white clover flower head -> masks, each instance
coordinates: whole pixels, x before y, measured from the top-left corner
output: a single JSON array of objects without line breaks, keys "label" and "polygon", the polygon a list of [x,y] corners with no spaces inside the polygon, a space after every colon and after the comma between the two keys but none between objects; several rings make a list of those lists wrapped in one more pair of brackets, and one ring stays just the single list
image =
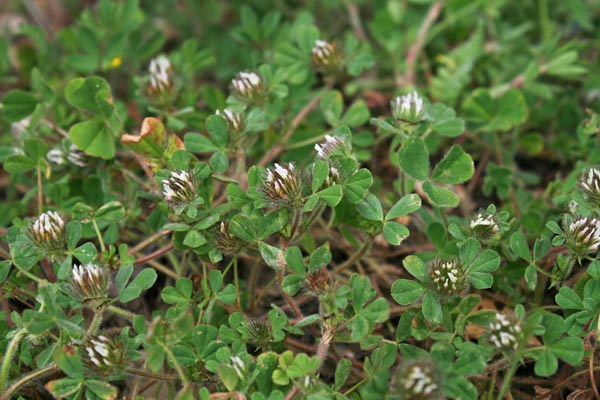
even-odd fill
[{"label": "white clover flower head", "polygon": [[35,244],[49,253],[53,254],[63,249],[65,241],[65,223],[62,217],[55,211],[49,211],[42,214],[35,220],[33,222],[29,230],[30,236]]},{"label": "white clover flower head", "polygon": [[439,389],[433,366],[431,364],[424,362],[416,362],[401,368],[400,385],[401,398],[408,399],[426,399],[435,398]]},{"label": "white clover flower head", "polygon": [[326,160],[332,156],[332,155],[340,153],[343,154],[348,152],[348,145],[346,141],[343,137],[335,135],[325,135],[325,142],[319,144],[315,144],[314,148],[317,152],[317,156],[319,159]]},{"label": "white clover flower head", "polygon": [[600,169],[596,168],[591,168],[581,177],[579,184],[586,198],[590,201],[596,205],[600,205]]},{"label": "white clover flower head", "polygon": [[497,219],[495,215],[486,212],[480,211],[471,219],[469,223],[469,227],[471,231],[475,237],[481,240],[485,240],[489,239],[501,230]]},{"label": "white clover flower head", "polygon": [[242,115],[228,108],[221,110],[217,110],[215,114],[221,116],[227,123],[229,130],[237,134],[241,133],[245,127],[245,123]]},{"label": "white clover flower head", "polygon": [[111,339],[104,335],[96,335],[88,340],[83,347],[85,352],[82,358],[92,368],[102,371],[103,376],[109,375],[113,373],[119,373],[122,369],[126,367],[131,355],[131,348],[128,342],[122,337],[115,337]]},{"label": "white clover flower head", "polygon": [[329,68],[334,67],[337,63],[337,59],[335,47],[332,43],[320,39],[316,40],[311,50],[313,60],[316,66],[322,68]]},{"label": "white clover flower head", "polygon": [[225,254],[233,255],[235,254],[239,254],[243,248],[247,246],[247,243],[237,237],[230,232],[229,222],[223,221],[213,230],[214,236],[214,246],[219,250]]},{"label": "white clover flower head", "polygon": [[69,147],[69,151],[67,155],[67,160],[72,164],[81,167],[86,167],[90,158],[89,156],[75,145],[71,144]]},{"label": "white clover flower head", "polygon": [[578,257],[582,257],[589,254],[597,253],[600,247],[600,220],[593,217],[579,217],[568,225],[565,233],[566,239],[566,244],[571,252]]},{"label": "white clover flower head", "polygon": [[238,73],[231,83],[232,88],[235,93],[240,99],[247,100],[253,100],[257,98],[261,93],[263,88],[263,84],[262,79],[256,72],[250,71],[243,71]]},{"label": "white clover flower head", "polygon": [[12,123],[11,128],[11,132],[15,137],[20,138],[25,132],[29,127],[31,123],[32,117],[31,115],[28,116],[16,122]]},{"label": "white clover flower head", "polygon": [[516,350],[518,347],[522,329],[519,322],[511,319],[505,315],[500,313],[496,313],[494,321],[491,322],[489,326],[490,333],[489,338],[490,342],[498,349],[503,351]]},{"label": "white clover flower head", "polygon": [[431,267],[430,274],[431,283],[434,290],[442,297],[454,297],[463,294],[468,286],[465,273],[462,264],[458,259],[454,260],[438,260],[434,261]]},{"label": "white clover flower head", "polygon": [[302,192],[302,185],[300,173],[293,163],[287,163],[281,164],[275,163],[273,167],[266,169],[264,177],[264,184],[261,189],[267,199],[274,203],[279,203],[295,207],[299,206],[303,203]]},{"label": "white clover flower head", "polygon": [[99,308],[105,304],[108,298],[109,278],[109,272],[103,267],[92,263],[79,265],[75,264],[72,268],[72,277],[71,288],[74,294],[87,305],[93,309]]},{"label": "white clover flower head", "polygon": [[164,55],[160,55],[150,61],[149,69],[150,77],[150,86],[152,90],[157,91],[164,91],[170,88],[172,84],[171,79],[171,75],[172,69],[170,60]]},{"label": "white clover flower head", "polygon": [[424,101],[414,90],[413,92],[405,95],[398,96],[392,100],[391,105],[393,115],[395,119],[413,123],[420,122],[424,114],[425,110]]},{"label": "white clover flower head", "polygon": [[162,180],[163,188],[163,195],[169,206],[173,208],[178,208],[192,202],[196,196],[196,188],[193,176],[190,172],[184,171],[172,171],[169,178]]},{"label": "white clover flower head", "polygon": [[104,336],[97,336],[99,337],[90,340],[90,344],[84,348],[85,349],[91,362],[98,367],[103,367],[105,366],[110,367],[112,364],[108,358],[110,354],[109,345],[109,339]]},{"label": "white clover flower head", "polygon": [[63,165],[65,164],[67,159],[66,156],[65,152],[61,149],[55,148],[57,149],[51,149],[46,155],[46,159],[50,162],[57,165]]}]

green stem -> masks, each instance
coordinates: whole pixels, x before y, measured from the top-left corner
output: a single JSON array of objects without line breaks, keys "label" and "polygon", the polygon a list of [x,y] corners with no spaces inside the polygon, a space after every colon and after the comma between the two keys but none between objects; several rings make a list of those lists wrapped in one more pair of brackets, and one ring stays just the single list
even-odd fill
[{"label": "green stem", "polygon": [[38,214],[42,214],[43,210],[43,192],[42,173],[41,169],[39,166],[36,168],[37,176],[37,196],[38,210]]},{"label": "green stem", "polygon": [[179,382],[180,378],[179,376],[164,374],[156,374],[148,371],[137,369],[128,369],[124,372],[130,373],[129,374],[154,380],[163,381]]},{"label": "green stem", "polygon": [[15,264],[14,264],[19,271],[21,273],[29,278],[39,284],[44,284],[46,281],[34,275],[28,271],[23,269],[17,265]]},{"label": "green stem", "polygon": [[367,379],[365,378],[358,382],[348,390],[342,394],[344,394],[344,396],[347,396],[353,392],[365,383],[367,382]]},{"label": "green stem", "polygon": [[98,238],[102,253],[106,251],[106,249],[101,232],[100,231],[96,220],[94,219],[92,219],[92,223],[96,234]]},{"label": "green stem", "polygon": [[127,319],[132,320],[136,317],[136,315],[130,312],[113,305],[108,305],[107,310],[113,313],[121,316]]},{"label": "green stem", "polygon": [[290,144],[285,146],[285,151],[303,147],[312,144],[320,142],[324,139],[325,135],[326,134],[322,134],[308,139]]},{"label": "green stem", "polygon": [[12,362],[13,357],[21,341],[26,335],[26,330],[18,330],[15,334],[8,345],[6,349],[2,364],[0,371],[0,394],[4,391],[8,377],[8,375]]},{"label": "green stem", "polygon": [[188,380],[183,370],[177,361],[174,355],[166,344],[161,342],[161,346],[166,354],[171,360],[174,367],[180,379],[180,380],[184,386],[188,386]]},{"label": "green stem", "polygon": [[96,331],[97,331],[102,320],[102,317],[104,312],[106,308],[103,307],[97,310],[94,310],[94,315],[86,334],[88,337],[94,335]]},{"label": "green stem", "polygon": [[512,381],[512,379],[519,365],[519,363],[518,358],[515,358],[512,363],[510,368],[506,373],[499,393],[497,397],[497,400],[502,400],[509,389]]},{"label": "green stem", "polygon": [[[29,382],[42,377],[48,374],[53,373],[60,370],[58,366],[54,362],[46,367],[39,370],[33,372],[27,375],[16,381],[1,394],[0,400],[8,400],[11,396],[14,393],[21,387]],[[0,385],[0,392],[4,388]]]}]

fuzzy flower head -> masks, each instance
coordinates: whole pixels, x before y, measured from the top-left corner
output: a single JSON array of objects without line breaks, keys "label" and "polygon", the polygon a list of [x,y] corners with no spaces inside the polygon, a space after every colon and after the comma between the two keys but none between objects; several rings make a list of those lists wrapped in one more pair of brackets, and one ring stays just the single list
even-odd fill
[{"label": "fuzzy flower head", "polygon": [[466,292],[468,285],[465,272],[462,264],[459,259],[449,260],[441,260],[437,259],[431,266],[430,273],[431,284],[434,290],[442,297],[455,297],[460,296]]},{"label": "fuzzy flower head", "polygon": [[234,93],[238,98],[244,101],[253,101],[259,99],[262,95],[264,87],[263,81],[260,75],[255,72],[249,71],[243,71],[238,73],[231,83],[231,86]]},{"label": "fuzzy flower head", "polygon": [[308,289],[314,293],[318,296],[326,295],[331,292],[334,287],[331,277],[327,270],[325,266],[321,268],[317,268],[309,271],[306,277]]},{"label": "fuzzy flower head", "polygon": [[127,367],[129,361],[133,354],[131,348],[125,340],[121,336],[113,338],[109,338],[104,335],[98,335],[89,339],[83,347],[84,352],[82,357],[85,363],[94,370],[105,376],[115,374],[120,372]]},{"label": "fuzzy flower head", "polygon": [[314,148],[317,153],[317,157],[322,160],[328,160],[332,155],[339,154],[347,155],[351,150],[349,145],[344,137],[335,135],[325,135],[325,141],[320,144],[315,144]]},{"label": "fuzzy flower head", "polygon": [[85,167],[89,164],[90,160],[90,156],[86,153],[73,144],[69,145],[69,151],[66,156],[67,160],[72,164],[79,167]]},{"label": "fuzzy flower head", "polygon": [[302,181],[300,173],[293,163],[287,163],[281,164],[275,163],[273,167],[269,168],[265,171],[264,180],[262,191],[268,199],[274,203],[284,204],[290,206],[300,208],[303,202],[302,189]]},{"label": "fuzzy flower head", "polygon": [[440,391],[440,383],[434,365],[426,361],[418,361],[401,366],[395,379],[393,391],[394,397],[404,400],[420,400],[439,399]]},{"label": "fuzzy flower head", "polygon": [[29,229],[30,236],[36,245],[51,255],[61,251],[63,249],[65,242],[65,223],[62,217],[55,211],[49,211],[40,215],[32,224]]},{"label": "fuzzy flower head", "polygon": [[395,119],[411,123],[417,123],[421,121],[425,113],[425,105],[423,100],[415,91],[406,95],[398,96],[391,102],[392,113]]},{"label": "fuzzy flower head", "polygon": [[96,309],[102,307],[107,303],[110,278],[108,270],[104,267],[92,263],[83,265],[74,265],[72,269],[72,276],[71,289],[76,296],[91,309]]},{"label": "fuzzy flower head", "polygon": [[600,220],[592,217],[579,217],[568,225],[565,230],[565,234],[566,244],[570,252],[577,257],[581,258],[588,255],[597,253],[600,246]]},{"label": "fuzzy flower head", "polygon": [[522,329],[520,323],[511,319],[505,315],[497,312],[495,318],[489,325],[489,340],[498,350],[505,351],[513,351],[517,349],[522,335]]},{"label": "fuzzy flower head", "polygon": [[270,327],[267,321],[259,319],[254,319],[250,321],[243,321],[241,326],[239,329],[241,334],[244,339],[255,343],[258,348],[266,349],[272,338]]},{"label": "fuzzy flower head", "polygon": [[600,169],[596,168],[590,168],[581,178],[579,184],[580,187],[583,192],[586,199],[592,203],[596,206],[600,206]]},{"label": "fuzzy flower head", "polygon": [[492,214],[486,212],[480,211],[470,220],[469,224],[469,228],[474,237],[481,240],[486,240],[491,238],[500,231],[500,227],[497,218]]},{"label": "fuzzy flower head", "polygon": [[186,171],[172,171],[170,177],[162,181],[163,187],[163,196],[170,207],[176,209],[191,203],[196,197],[196,188],[193,176],[192,174]]},{"label": "fuzzy flower head", "polygon": [[228,108],[224,108],[226,109],[216,111],[216,115],[221,116],[226,121],[228,128],[232,135],[232,137],[237,138],[244,131],[245,127],[245,122],[242,115]]},{"label": "fuzzy flower head", "polygon": [[335,45],[329,42],[322,40],[316,40],[311,50],[312,58],[314,63],[317,68],[328,71],[334,71],[337,69],[339,62],[339,57],[336,51]]},{"label": "fuzzy flower head", "polygon": [[165,55],[161,55],[151,60],[149,67],[150,81],[150,90],[154,92],[165,92],[169,90],[172,86],[172,67],[169,59]]}]

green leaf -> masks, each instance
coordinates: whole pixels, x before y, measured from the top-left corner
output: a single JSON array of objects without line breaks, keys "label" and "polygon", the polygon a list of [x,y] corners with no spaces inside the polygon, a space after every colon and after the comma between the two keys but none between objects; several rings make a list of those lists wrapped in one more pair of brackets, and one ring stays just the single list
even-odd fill
[{"label": "green leaf", "polygon": [[425,283],[429,281],[429,274],[428,269],[422,259],[413,255],[411,255],[406,257],[403,261],[403,265],[406,270],[413,276],[419,280],[420,282]]},{"label": "green leaf", "polygon": [[555,355],[548,349],[544,349],[538,358],[535,364],[534,369],[535,374],[539,376],[545,377],[553,375],[556,371],[558,367],[558,361]]},{"label": "green leaf", "polygon": [[404,239],[408,237],[410,233],[407,227],[397,222],[393,221],[389,221],[384,224],[383,228],[383,232],[385,240],[390,244],[395,245],[400,245]]},{"label": "green leaf", "polygon": [[167,140],[167,133],[162,121],[157,118],[151,117],[146,117],[142,122],[142,123],[139,135],[125,134],[121,136],[121,142],[137,154],[145,157],[162,158],[166,150]]},{"label": "green leaf", "polygon": [[391,220],[405,215],[411,213],[420,209],[421,205],[421,198],[416,194],[409,194],[404,196],[399,200],[396,203],[389,211],[385,216],[385,220]]},{"label": "green leaf", "polygon": [[72,255],[78,259],[81,263],[86,264],[92,262],[97,256],[97,250],[95,246],[92,242],[87,242],[73,250]]},{"label": "green leaf", "polygon": [[309,270],[317,269],[327,265],[331,262],[332,256],[330,250],[325,246],[321,246],[311,253],[310,257],[309,266]]},{"label": "green leaf", "polygon": [[478,130],[490,132],[497,131],[507,131],[526,120],[528,113],[527,106],[523,94],[518,89],[510,89],[498,98],[493,98],[488,89],[479,88],[473,91],[470,96],[466,98],[462,105],[462,112],[470,126],[470,130]]},{"label": "green leaf", "polygon": [[85,78],[76,78],[71,80],[67,85],[65,89],[65,97],[69,104],[92,113],[108,117],[113,109],[111,93],[110,88],[106,80],[98,76],[93,76]]},{"label": "green leaf", "polygon": [[356,207],[358,212],[365,218],[370,220],[377,221],[383,221],[383,210],[380,202],[374,194],[369,193],[365,198],[358,203]]},{"label": "green leaf", "polygon": [[334,384],[333,389],[339,391],[343,387],[349,376],[351,370],[352,364],[351,360],[347,358],[342,358],[337,364],[335,372]]},{"label": "green leaf", "polygon": [[343,99],[342,94],[338,91],[332,90],[324,94],[320,101],[320,107],[324,117],[326,121],[330,126],[334,126],[338,125],[342,113],[343,107]]},{"label": "green leaf", "polygon": [[329,172],[329,166],[325,161],[321,160],[316,160],[312,167],[312,177],[311,188],[313,193],[319,190],[323,185],[328,176]]},{"label": "green leaf", "polygon": [[376,323],[381,323],[386,321],[389,317],[389,305],[387,300],[383,298],[377,298],[366,306],[361,312],[361,314],[370,320]]},{"label": "green leaf", "polygon": [[442,308],[438,297],[433,292],[427,291],[423,298],[422,309],[423,315],[425,319],[432,323],[437,324],[442,321],[443,315]]},{"label": "green leaf", "polygon": [[537,278],[538,276],[537,271],[534,264],[530,264],[525,270],[525,271],[524,275],[527,286],[529,290],[535,290],[535,288],[537,284]]},{"label": "green leaf", "polygon": [[107,400],[113,400],[117,398],[118,393],[118,389],[112,385],[107,382],[96,380],[90,379],[85,381],[85,385],[87,390],[86,394],[87,398],[94,398],[89,394],[93,393],[98,399]]},{"label": "green leaf", "polygon": [[525,235],[520,231],[516,231],[511,235],[510,240],[510,248],[512,252],[520,258],[531,263],[533,259],[530,252]]},{"label": "green leaf", "polygon": [[324,201],[328,206],[333,207],[337,206],[343,197],[343,193],[342,186],[338,185],[332,185],[318,192],[317,193],[318,197]]},{"label": "green leaf", "polygon": [[3,166],[6,171],[11,174],[27,172],[36,168],[37,163],[29,157],[25,155],[19,154],[10,154],[4,161]]},{"label": "green leaf", "polygon": [[285,256],[282,250],[278,248],[272,246],[264,242],[259,242],[258,245],[260,253],[263,259],[267,265],[277,270],[281,269],[284,264],[285,260]]},{"label": "green leaf", "polygon": [[48,382],[45,387],[55,398],[59,399],[68,397],[74,395],[81,390],[83,383],[83,379],[79,379],[63,378],[64,379],[53,380]]},{"label": "green leaf", "polygon": [[464,152],[461,146],[454,145],[441,162],[436,165],[431,178],[435,182],[447,184],[456,184],[466,182],[474,173],[474,166],[473,161],[470,155]]},{"label": "green leaf", "polygon": [[303,277],[306,275],[306,268],[304,264],[303,257],[300,249],[296,246],[291,246],[286,249],[285,258],[287,265],[290,269],[290,270],[299,275]]},{"label": "green leaf", "polygon": [[229,227],[231,233],[241,239],[249,242],[253,242],[257,240],[258,236],[256,229],[256,224],[248,218],[240,214],[237,214],[230,220]]},{"label": "green leaf", "polygon": [[229,133],[227,123],[224,118],[218,115],[211,115],[206,119],[205,124],[207,130],[212,140],[219,148],[223,149],[227,146]]},{"label": "green leaf", "polygon": [[114,136],[111,130],[104,121],[97,119],[92,119],[87,121],[81,122],[74,125],[69,129],[69,135],[72,141],[78,148],[91,155],[105,159],[112,159],[115,154],[115,149]]},{"label": "green leaf", "polygon": [[67,350],[63,347],[59,347],[53,354],[53,359],[62,371],[66,373],[69,377],[83,379],[83,364],[79,356],[75,353],[70,350],[72,349]]},{"label": "green leaf", "polygon": [[220,364],[217,369],[217,374],[218,372],[220,382],[226,387],[229,392],[233,392],[236,388],[238,384],[238,376],[234,368],[227,364]]},{"label": "green leaf", "polygon": [[425,143],[422,139],[416,136],[411,136],[398,151],[398,158],[400,167],[409,175],[415,179],[424,180],[429,177],[429,171],[430,167],[429,162],[429,152]]},{"label": "green leaf", "polygon": [[485,249],[479,256],[472,264],[466,268],[471,272],[493,272],[497,270],[499,266],[501,261],[500,257],[496,251],[489,249]]},{"label": "green leaf", "polygon": [[459,118],[456,118],[456,114],[455,110],[440,103],[438,103],[428,106],[427,113],[432,121],[430,126],[433,131],[443,136],[450,137],[457,137],[464,131],[465,125],[463,120]]},{"label": "green leaf", "polygon": [[580,364],[583,358],[584,354],[584,348],[583,343],[581,339],[577,337],[566,337],[554,343],[549,347],[551,352],[556,356],[571,365],[575,366]]},{"label": "green leaf", "polygon": [[355,317],[350,326],[351,332],[351,340],[355,342],[359,342],[368,335],[370,330],[369,327],[369,322],[367,318],[361,314],[360,314]]},{"label": "green leaf", "polygon": [[391,296],[397,303],[402,305],[406,305],[410,304],[422,296],[425,291],[425,287],[420,283],[414,280],[398,279],[393,283],[391,290]]},{"label": "green leaf", "polygon": [[34,111],[38,103],[38,99],[31,93],[21,90],[13,90],[6,93],[2,98],[1,105],[2,114],[11,122],[17,122],[32,114]]},{"label": "green leaf", "polygon": [[123,205],[118,201],[111,201],[101,206],[94,214],[95,219],[104,221],[109,222],[117,222],[122,221],[125,215],[125,210]]},{"label": "green leaf", "polygon": [[422,188],[424,193],[428,196],[429,200],[434,206],[441,207],[454,207],[458,206],[459,200],[457,195],[453,192],[445,188],[439,186],[435,186],[428,181],[423,182]]},{"label": "green leaf", "polygon": [[559,291],[559,293],[555,296],[555,300],[558,305],[565,309],[576,310],[581,310],[584,308],[583,303],[581,299],[574,290],[567,286],[562,286]]},{"label": "green leaf", "polygon": [[195,153],[205,153],[218,151],[219,147],[212,142],[208,137],[192,132],[188,132],[184,137],[184,143],[186,150]]},{"label": "green leaf", "polygon": [[68,249],[71,250],[75,248],[81,238],[82,232],[82,227],[80,221],[70,221],[66,226],[66,244]]},{"label": "green leaf", "polygon": [[120,302],[126,303],[135,299],[139,297],[142,291],[147,289],[151,287],[155,282],[157,278],[157,274],[155,270],[147,268],[141,271],[134,279],[131,283],[120,292],[118,298]]},{"label": "green leaf", "polygon": [[176,303],[180,305],[189,303],[192,294],[193,286],[192,281],[188,278],[179,278],[176,283],[176,287],[168,286],[163,289],[161,293],[161,297],[165,303],[172,304]]},{"label": "green leaf", "polygon": [[363,168],[358,170],[355,174],[350,177],[346,183],[346,193],[349,201],[355,204],[361,201],[367,194],[369,189],[373,183],[373,177],[371,173],[368,169]]},{"label": "green leaf", "polygon": [[11,269],[11,264],[10,260],[3,260],[1,261],[0,262],[0,284],[1,284],[5,281],[9,274]]},{"label": "green leaf", "polygon": [[28,270],[39,260],[39,253],[37,247],[33,244],[28,235],[25,234],[21,228],[13,227],[8,228],[7,235],[12,262],[21,268]]},{"label": "green leaf", "polygon": [[368,121],[370,116],[369,110],[367,106],[363,100],[356,100],[350,107],[346,112],[342,118],[340,124],[346,125],[352,128],[362,125]]},{"label": "green leaf", "polygon": [[194,229],[193,229],[186,232],[183,242],[184,245],[189,247],[192,248],[197,248],[207,243],[206,239],[201,233]]},{"label": "green leaf", "polygon": [[[31,158],[34,162],[39,163],[41,160],[45,160],[48,150],[47,146],[44,142],[39,139],[27,138],[24,142],[24,150],[26,155]],[[43,166],[45,161],[43,161],[42,161]]]},{"label": "green leaf", "polygon": [[355,273],[351,276],[350,280],[350,284],[352,296],[353,306],[355,313],[359,313],[362,309],[366,303],[372,296],[372,289],[368,278],[364,276]]}]

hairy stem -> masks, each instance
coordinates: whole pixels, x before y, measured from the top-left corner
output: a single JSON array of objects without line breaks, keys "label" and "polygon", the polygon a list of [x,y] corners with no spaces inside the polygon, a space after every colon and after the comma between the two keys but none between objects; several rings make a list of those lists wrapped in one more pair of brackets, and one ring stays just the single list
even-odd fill
[{"label": "hairy stem", "polygon": [[338,273],[342,271],[353,264],[362,257],[366,254],[370,247],[373,242],[374,238],[373,236],[370,236],[363,244],[361,248],[356,252],[347,260],[338,266],[334,269],[334,273]]},{"label": "hairy stem", "polygon": [[[59,371],[60,369],[54,362],[46,367],[36,371],[24,376],[20,379],[16,381],[1,394],[0,400],[7,400],[18,390],[23,386],[32,381],[40,378],[46,375]],[[1,386],[0,385],[0,393],[4,387]]]},{"label": "hairy stem", "polygon": [[15,334],[8,345],[6,349],[5,353],[0,370],[0,393],[2,393],[6,386],[9,371],[11,367],[13,357],[21,341],[26,335],[26,330],[18,330]]}]

